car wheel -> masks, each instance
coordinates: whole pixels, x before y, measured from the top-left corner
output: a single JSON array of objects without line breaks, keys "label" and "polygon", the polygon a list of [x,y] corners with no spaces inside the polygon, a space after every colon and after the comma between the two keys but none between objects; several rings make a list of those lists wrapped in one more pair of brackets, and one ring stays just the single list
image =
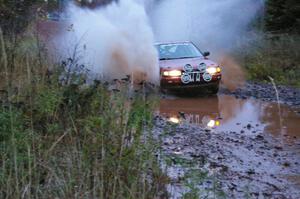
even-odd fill
[{"label": "car wheel", "polygon": [[211,91],[212,94],[217,94],[219,90],[219,84],[212,86]]},{"label": "car wheel", "polygon": [[163,94],[167,94],[167,93],[166,89],[164,89],[160,87],[160,93]]}]

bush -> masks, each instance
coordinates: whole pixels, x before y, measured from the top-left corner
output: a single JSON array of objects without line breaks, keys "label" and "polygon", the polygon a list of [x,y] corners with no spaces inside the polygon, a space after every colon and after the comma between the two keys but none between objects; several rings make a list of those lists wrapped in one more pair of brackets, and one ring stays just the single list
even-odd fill
[{"label": "bush", "polygon": [[248,72],[248,79],[255,80],[268,82],[270,77],[274,78],[277,83],[295,86],[300,86],[300,58],[298,50],[300,47],[300,36],[296,35],[264,35],[264,37],[259,38],[255,43],[250,44],[239,51],[238,57],[242,57],[243,63]]},{"label": "bush", "polygon": [[[2,50],[1,57],[1,78],[3,82],[3,88],[8,94],[1,99],[0,122],[0,198],[141,198],[155,198],[160,188],[161,173],[154,153],[157,147],[150,133],[153,102],[140,92],[133,94],[129,90],[129,83],[123,83],[119,90],[112,91],[108,90],[107,85],[98,81],[86,85],[86,71],[84,66],[73,62],[69,59],[53,66],[47,64],[46,53],[35,44],[36,38],[26,38],[26,45],[37,47],[33,50],[28,51],[24,47],[24,37],[17,38],[17,45],[11,45],[10,40],[2,38],[0,33]],[[14,52],[14,57],[7,53],[7,51]]]}]

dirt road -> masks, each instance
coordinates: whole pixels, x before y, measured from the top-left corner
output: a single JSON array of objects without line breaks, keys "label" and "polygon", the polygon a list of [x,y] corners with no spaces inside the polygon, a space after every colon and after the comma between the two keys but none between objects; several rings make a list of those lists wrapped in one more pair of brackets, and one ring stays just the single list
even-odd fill
[{"label": "dirt road", "polygon": [[[287,98],[289,103],[293,102],[293,108],[284,105],[265,101],[274,101],[272,97],[259,98],[260,94],[250,98],[252,91],[241,90],[234,93],[223,92],[217,96],[193,98],[185,98],[167,95],[161,98],[156,117],[154,133],[161,142],[161,166],[167,173],[170,179],[168,190],[171,198],[180,198],[184,196],[206,198],[289,198],[296,199],[300,198],[300,110],[297,106],[297,99]],[[296,96],[298,91],[281,90],[281,92]]]}]

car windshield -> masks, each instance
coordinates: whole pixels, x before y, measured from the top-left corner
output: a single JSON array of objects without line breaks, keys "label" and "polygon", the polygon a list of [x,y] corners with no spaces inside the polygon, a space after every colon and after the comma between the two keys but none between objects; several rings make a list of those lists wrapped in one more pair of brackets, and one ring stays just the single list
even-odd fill
[{"label": "car windshield", "polygon": [[203,57],[203,56],[199,50],[191,43],[181,43],[179,44],[162,44],[156,45],[157,49],[158,49],[160,61],[161,60],[175,59],[188,58]]}]

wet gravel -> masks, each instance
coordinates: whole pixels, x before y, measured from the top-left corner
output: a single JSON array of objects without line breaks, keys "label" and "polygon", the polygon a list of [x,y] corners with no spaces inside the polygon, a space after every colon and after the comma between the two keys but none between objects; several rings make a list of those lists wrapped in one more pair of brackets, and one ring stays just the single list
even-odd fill
[{"label": "wet gravel", "polygon": [[[244,86],[233,91],[230,91],[224,88],[222,88],[220,92],[226,94],[233,95],[237,98],[239,98],[246,99],[251,97],[265,101],[269,101],[276,102],[277,100],[276,93],[274,88],[272,84],[251,82],[246,82]],[[294,107],[299,108],[300,106],[300,89],[294,87],[278,85],[277,88],[279,96],[279,99],[280,103]]]},{"label": "wet gravel", "polygon": [[[192,190],[186,183],[192,181],[186,177],[188,172],[197,170],[208,173],[204,178],[198,179],[196,187],[200,190],[200,198],[213,198],[219,194],[228,198],[263,198],[286,199],[300,199],[300,139],[296,140],[292,143],[288,144],[270,134],[258,131],[253,131],[252,126],[245,126],[244,130],[239,132],[231,131],[217,131],[213,129],[204,128],[186,123],[176,125],[168,123],[162,116],[156,116],[154,123],[155,123],[154,134],[161,143],[161,150],[163,155],[162,162],[163,167],[171,179],[168,189],[171,198],[182,198],[182,196]],[[272,84],[248,82],[243,87],[232,91],[222,88],[219,93],[234,96],[239,99],[246,99],[251,98],[269,102],[277,102],[277,98],[275,90]],[[300,89],[286,86],[277,86],[279,98],[279,102],[294,108],[300,108]],[[164,157],[172,158],[167,165]],[[182,162],[187,162],[190,164],[182,164]],[[185,159],[180,161],[176,159]]]},{"label": "wet gravel", "polygon": [[[300,185],[288,179],[295,176],[299,179],[300,171],[300,141],[288,145],[281,143],[269,134],[257,133],[253,133],[251,129],[245,128],[245,132],[218,132],[213,129],[207,129],[187,124],[181,124],[177,125],[171,124],[160,116],[156,116],[154,123],[155,123],[154,134],[161,143],[162,163],[163,167],[167,173],[171,180],[168,186],[170,198],[183,198],[181,197],[191,189],[186,187],[186,174],[190,171],[208,171],[207,177],[196,180],[196,186],[203,195],[199,197],[208,198],[213,197],[217,194],[225,193],[226,198],[266,198],[289,199],[296,199],[300,198]],[[167,166],[165,162],[170,156],[171,160]],[[188,164],[183,164],[183,162],[188,162]]]}]

